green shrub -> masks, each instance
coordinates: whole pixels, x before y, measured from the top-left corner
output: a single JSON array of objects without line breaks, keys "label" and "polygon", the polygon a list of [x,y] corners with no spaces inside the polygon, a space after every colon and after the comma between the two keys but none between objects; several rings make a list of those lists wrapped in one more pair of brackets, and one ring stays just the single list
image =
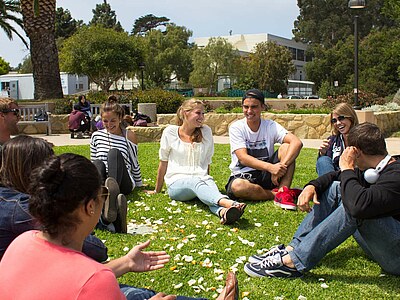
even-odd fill
[{"label": "green shrub", "polygon": [[132,91],[133,106],[135,107],[139,103],[156,103],[157,107],[157,113],[175,113],[183,101],[184,101],[185,97],[176,92],[172,92],[159,89],[151,89],[153,90],[139,91]]},{"label": "green shrub", "polygon": [[133,99],[132,94],[130,91],[117,91],[106,93],[108,92],[102,91],[90,91],[86,96],[87,100],[94,104],[101,104],[105,102],[110,95],[115,95],[118,99],[119,103],[129,103],[134,100]]},{"label": "green shrub", "polygon": [[75,101],[74,99],[69,98],[66,98],[62,99],[58,99],[54,101],[55,105],[54,113],[57,114],[70,114],[72,110],[73,105]]},{"label": "green shrub", "polygon": [[[373,93],[368,93],[360,91],[358,95],[359,103],[360,107],[367,107],[373,105],[382,105],[386,103],[386,101],[384,98],[380,97]],[[335,98],[329,96],[326,100],[322,105],[322,107],[327,107],[325,108],[333,109],[337,104],[342,103],[348,103],[353,105],[354,103],[354,95],[353,93],[349,93],[345,95],[341,95]]]}]

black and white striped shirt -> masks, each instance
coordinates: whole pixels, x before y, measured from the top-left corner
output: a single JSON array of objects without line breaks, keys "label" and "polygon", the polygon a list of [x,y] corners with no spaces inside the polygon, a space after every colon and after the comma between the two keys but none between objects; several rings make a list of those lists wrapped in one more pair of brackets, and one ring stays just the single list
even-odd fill
[{"label": "black and white striped shirt", "polygon": [[140,187],[143,185],[142,180],[139,162],[138,161],[138,146],[127,139],[125,129],[123,132],[124,136],[115,135],[107,132],[107,130],[105,129],[96,131],[92,134],[90,146],[90,152],[91,160],[99,160],[103,161],[106,167],[107,173],[108,171],[107,156],[110,149],[116,148],[120,151],[123,157],[129,174],[131,178],[133,185],[133,189],[135,186]]}]

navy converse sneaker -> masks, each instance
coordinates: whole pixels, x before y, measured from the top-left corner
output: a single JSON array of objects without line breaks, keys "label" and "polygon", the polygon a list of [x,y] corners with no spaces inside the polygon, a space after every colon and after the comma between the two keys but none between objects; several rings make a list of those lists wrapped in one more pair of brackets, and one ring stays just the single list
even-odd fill
[{"label": "navy converse sneaker", "polygon": [[268,251],[260,255],[256,254],[249,257],[248,261],[253,264],[255,263],[259,263],[268,256],[274,255],[277,253],[282,253],[282,257],[283,256],[288,253],[287,252],[285,249],[285,245],[284,244],[280,244],[278,245],[272,246]]},{"label": "navy converse sneaker", "polygon": [[283,264],[282,259],[281,253],[277,253],[274,255],[268,256],[263,260],[259,263],[252,264],[247,262],[244,267],[244,271],[251,277],[269,277],[290,278],[301,277],[303,274],[298,271],[294,268],[287,267]]}]

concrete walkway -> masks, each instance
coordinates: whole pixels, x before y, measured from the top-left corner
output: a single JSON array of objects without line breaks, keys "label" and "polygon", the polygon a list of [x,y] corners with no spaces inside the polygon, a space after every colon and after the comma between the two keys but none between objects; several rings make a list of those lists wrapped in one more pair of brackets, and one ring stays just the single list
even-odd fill
[{"label": "concrete walkway", "polygon": [[[55,146],[74,145],[87,145],[91,142],[89,138],[79,139],[71,139],[69,134],[54,134],[49,136],[42,134],[39,135],[34,135],[34,136],[43,138],[54,144]],[[400,138],[387,138],[386,142],[389,154],[393,155],[400,154]],[[322,141],[319,139],[302,139],[303,144],[305,149],[306,148],[318,149]],[[217,144],[229,144],[229,136],[214,136],[214,142]]]}]

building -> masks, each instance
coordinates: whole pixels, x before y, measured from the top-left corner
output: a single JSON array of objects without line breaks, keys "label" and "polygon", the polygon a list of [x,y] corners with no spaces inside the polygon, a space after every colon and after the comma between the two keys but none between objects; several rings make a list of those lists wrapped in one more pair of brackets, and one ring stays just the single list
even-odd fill
[{"label": "building", "polygon": [[[34,98],[34,82],[32,73],[23,74],[13,73],[8,73],[0,76],[0,94],[4,95],[8,94],[11,98],[18,100],[26,100]],[[61,72],[60,74],[63,93],[65,95],[69,95],[88,90],[88,77],[65,73],[66,72]]]},{"label": "building", "polygon": [[[239,51],[241,55],[245,55],[254,51],[255,47],[258,43],[271,41],[276,43],[289,49],[292,54],[292,61],[296,68],[295,73],[291,74],[289,80],[302,81],[308,80],[306,74],[304,67],[307,61],[310,61],[310,58],[306,56],[307,45],[293,40],[269,34],[264,33],[262,34],[241,34],[225,36],[221,36],[221,38],[225,39],[234,46],[233,47]],[[218,85],[218,91],[230,86],[230,80],[226,75],[222,78],[220,78]],[[194,39],[195,44],[200,47],[204,47],[208,44],[210,37],[202,37]]]}]

